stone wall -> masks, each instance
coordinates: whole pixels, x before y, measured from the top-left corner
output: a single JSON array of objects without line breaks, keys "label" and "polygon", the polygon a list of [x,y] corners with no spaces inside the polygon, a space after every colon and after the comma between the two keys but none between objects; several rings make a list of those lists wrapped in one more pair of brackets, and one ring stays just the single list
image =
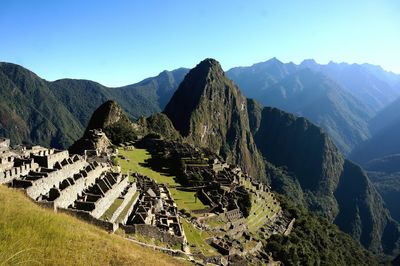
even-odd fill
[{"label": "stone wall", "polygon": [[129,217],[133,210],[134,210],[135,206],[140,198],[140,194],[132,203],[130,207],[129,208],[128,212],[126,213],[125,217],[124,217],[118,222],[125,224],[127,223]]},{"label": "stone wall", "polygon": [[113,203],[119,196],[124,189],[125,189],[128,184],[128,177],[124,178],[121,180],[119,176],[119,178],[117,178],[121,181],[119,182],[111,188],[113,189],[108,190],[103,197],[96,201],[95,205],[95,209],[91,212],[91,215],[96,218],[100,218],[104,213]]},{"label": "stone wall", "polygon": [[32,162],[18,167],[14,167],[10,169],[0,172],[0,184],[11,182],[11,181],[20,177],[20,176],[27,175],[31,170],[34,171],[38,169],[39,167],[40,166],[36,163]]},{"label": "stone wall", "polygon": [[134,233],[138,234],[164,242],[172,246],[175,245],[184,243],[184,238],[183,236],[177,237],[179,236],[172,235],[166,232],[161,231],[156,227],[151,225],[143,224],[137,224],[128,226],[122,225],[120,225],[120,229],[121,227],[125,232],[130,234]]},{"label": "stone wall", "polygon": [[62,151],[53,149],[50,149],[46,150],[41,150],[36,154],[31,154],[31,156],[40,166],[52,169],[54,167],[55,163],[69,158],[69,154],[68,150]]},{"label": "stone wall", "polygon": [[106,231],[113,232],[118,229],[118,224],[100,220],[96,218],[95,218],[88,212],[77,210],[60,208],[56,211],[60,213],[65,213],[79,218],[84,220],[96,226],[106,230]]},{"label": "stone wall", "polygon": [[92,164],[91,167],[86,167],[86,170],[82,170],[81,172],[75,175],[81,175],[81,177],[75,180],[75,183],[60,191],[60,196],[54,200],[55,207],[66,208],[76,200],[79,194],[81,194],[83,190],[90,186],[94,184],[96,180],[99,176],[106,171],[110,170],[110,166],[101,165],[97,164],[97,166]]},{"label": "stone wall", "polygon": [[293,228],[295,220],[295,218],[293,218],[286,229],[284,233],[285,236],[288,236],[291,232]]},{"label": "stone wall", "polygon": [[5,151],[9,149],[10,145],[10,139],[0,138],[0,151]]},{"label": "stone wall", "polygon": [[3,156],[5,157],[0,157],[0,172],[3,172],[10,169],[14,166],[14,157],[10,156]]},{"label": "stone wall", "polygon": [[52,187],[58,187],[59,183],[68,177],[70,177],[77,173],[84,168],[87,164],[87,162],[81,158],[74,162],[63,165],[61,169],[55,170],[50,171],[52,172],[44,173],[43,177],[37,180],[32,181],[32,185],[26,189],[28,194],[31,198],[36,199],[41,195],[44,195],[49,192]]},{"label": "stone wall", "polygon": [[207,208],[194,210],[190,211],[194,214],[198,214],[199,215],[213,212],[215,207],[209,207]]},{"label": "stone wall", "polygon": [[[123,202],[121,204],[114,213],[110,220],[110,222],[115,222],[120,215],[121,213],[127,206],[136,192],[137,190],[136,183],[133,183],[126,194],[125,194]],[[134,205],[137,201],[139,197],[137,197],[135,201],[133,203],[131,207],[133,208]],[[128,210],[127,216],[131,213]],[[124,217],[123,217],[123,220],[126,220],[124,219],[129,217]],[[130,207],[129,209],[131,209]],[[117,222],[119,222],[118,220]]]}]

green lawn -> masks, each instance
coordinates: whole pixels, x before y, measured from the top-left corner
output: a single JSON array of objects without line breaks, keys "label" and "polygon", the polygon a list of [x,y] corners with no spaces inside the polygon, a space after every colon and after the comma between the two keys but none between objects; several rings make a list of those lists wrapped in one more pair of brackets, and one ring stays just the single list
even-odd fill
[{"label": "green lawn", "polygon": [[214,228],[218,227],[222,227],[226,224],[217,217],[213,217],[209,218],[203,221],[211,227],[215,227]]},{"label": "green lawn", "polygon": [[122,211],[116,220],[116,222],[120,222],[126,215],[135,199],[139,196],[139,192],[137,191],[136,190],[135,194],[134,194],[129,202]]},{"label": "green lawn", "polygon": [[[192,253],[196,253],[196,251],[198,251],[202,253],[206,256],[210,256],[219,255],[219,253],[211,246],[207,244],[205,240],[211,236],[207,233],[209,232],[202,231],[196,228],[190,223],[183,219],[181,219],[181,222],[188,242]],[[195,245],[194,247],[191,245]]]},{"label": "green lawn", "polygon": [[163,173],[158,172],[148,167],[142,165],[147,159],[151,158],[151,154],[147,150],[143,149],[125,150],[119,148],[119,155],[124,157],[126,159],[118,158],[118,162],[121,167],[122,173],[133,172],[137,172],[141,174],[149,177],[153,179],[159,183],[164,183],[168,184],[171,195],[174,199],[179,209],[193,210],[202,209],[207,207],[199,200],[195,198],[195,192],[189,191],[183,191],[179,189],[180,184],[175,181],[175,176],[167,175]]},{"label": "green lawn", "polygon": [[121,204],[122,204],[123,200],[124,199],[118,198],[113,202],[113,203],[106,211],[102,216],[100,219],[107,221],[109,221],[112,217],[114,213]]}]

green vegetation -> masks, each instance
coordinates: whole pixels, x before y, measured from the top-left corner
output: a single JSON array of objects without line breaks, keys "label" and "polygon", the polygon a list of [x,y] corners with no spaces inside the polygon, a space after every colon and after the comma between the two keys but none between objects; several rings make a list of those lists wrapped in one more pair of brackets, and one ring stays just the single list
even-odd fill
[{"label": "green vegetation", "polygon": [[220,254],[212,247],[206,243],[206,239],[212,237],[208,232],[196,229],[192,224],[183,219],[181,219],[182,225],[188,242],[192,253],[194,254],[200,252],[204,254],[206,256],[212,256]]},{"label": "green vegetation", "polygon": [[14,144],[26,143],[38,145],[51,146],[59,148],[67,148],[77,139],[81,136],[93,112],[106,101],[112,99],[118,102],[130,118],[136,119],[142,116],[146,117],[162,110],[188,71],[182,68],[172,71],[165,71],[155,77],[149,78],[139,83],[117,88],[108,88],[96,82],[85,80],[63,79],[52,82],[45,81],[30,71],[18,65],[1,62],[0,67],[0,97],[2,101],[0,105],[1,136],[10,138]]},{"label": "green vegetation", "polygon": [[221,221],[217,216],[215,217],[211,217],[204,220],[202,220],[202,221],[211,227],[217,228],[220,227],[220,228],[224,226],[225,224],[225,222]]},{"label": "green vegetation", "polygon": [[185,209],[190,211],[192,210],[203,209],[207,207],[199,200],[195,196],[196,192],[188,190],[182,190],[179,183],[177,183],[175,176],[169,175],[165,173],[168,170],[164,168],[165,172],[159,172],[155,171],[146,165],[146,161],[152,157],[150,153],[144,149],[136,149],[130,150],[119,149],[119,156],[118,161],[123,173],[127,173],[129,169],[129,173],[137,172],[141,174],[149,177],[153,179],[159,183],[164,183],[168,184],[171,195],[174,199],[179,209]]},{"label": "green vegetation", "polygon": [[140,194],[138,190],[132,197],[128,204],[126,206],[121,212],[119,216],[117,217],[116,222],[118,222],[122,221],[122,220],[127,214],[134,201],[135,201],[137,197],[138,198]]},{"label": "green vegetation", "polygon": [[284,112],[276,108],[266,107],[262,110],[262,116],[259,127],[255,135],[255,142],[267,161],[276,166],[275,170],[266,165],[273,189],[283,194],[300,205],[304,204],[308,209],[334,222],[342,230],[350,235],[370,250],[377,253],[384,251],[387,255],[395,252],[400,241],[399,225],[390,217],[381,198],[362,169],[344,158],[324,131],[307,120]]},{"label": "green vegetation", "polygon": [[105,128],[104,131],[107,136],[111,141],[113,143],[117,144],[137,139],[137,135],[133,130],[130,124],[126,122],[120,122]]},{"label": "green vegetation", "polygon": [[271,252],[274,259],[281,261],[286,265],[377,265],[378,263],[375,257],[347,235],[339,230],[335,225],[325,219],[310,213],[305,209],[296,207],[288,202],[282,196],[279,200],[284,210],[289,212],[292,217],[296,219],[293,229],[289,236],[277,235],[271,236],[267,241],[265,248],[266,253]]},{"label": "green vegetation", "polygon": [[114,213],[121,204],[122,204],[123,200],[124,199],[118,198],[113,202],[113,203],[106,211],[102,216],[101,219],[107,221],[109,221],[112,217]]},{"label": "green vegetation", "polygon": [[400,172],[391,173],[375,172],[369,172],[368,175],[371,179],[375,187],[378,191],[382,197],[385,202],[386,206],[390,211],[391,215],[396,221],[400,222],[400,209],[398,203],[398,199],[400,199]]},{"label": "green vegetation", "polygon": [[39,207],[19,191],[0,186],[0,265],[7,265],[175,265],[184,263],[165,254],[141,247],[126,240],[117,235],[112,235],[92,225],[86,223],[66,214],[57,214],[49,210]]}]

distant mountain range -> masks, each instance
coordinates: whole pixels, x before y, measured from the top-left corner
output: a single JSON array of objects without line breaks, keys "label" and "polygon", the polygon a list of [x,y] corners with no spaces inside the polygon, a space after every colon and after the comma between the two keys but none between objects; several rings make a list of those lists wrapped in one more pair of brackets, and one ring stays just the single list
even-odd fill
[{"label": "distant mountain range", "polygon": [[[400,76],[384,70],[380,67],[366,64],[361,65],[340,63],[330,63],[322,66],[311,60],[306,60],[298,65],[291,63],[285,64],[274,58],[265,62],[248,67],[238,67],[227,71],[227,76],[240,86],[244,96],[258,100],[262,105],[276,107],[305,117],[325,129],[342,152],[347,155],[357,146],[375,134],[385,121],[396,118],[395,111],[379,114],[380,110],[386,107],[400,95]],[[0,93],[5,100],[1,102],[2,108],[0,112],[0,135],[8,136],[16,143],[37,143],[62,148],[67,147],[80,136],[89,121],[90,115],[98,106],[107,100],[116,100],[127,113],[129,117],[136,119],[141,116],[147,116],[162,111],[189,70],[184,68],[161,72],[158,76],[146,79],[138,83],[116,88],[109,88],[95,82],[87,80],[64,79],[51,82],[45,81],[27,69],[11,63],[0,63]]]},{"label": "distant mountain range", "polygon": [[0,94],[1,98],[0,105],[0,136],[11,138],[12,143],[40,144],[60,148],[66,148],[81,136],[94,110],[105,101],[111,99],[118,101],[130,117],[136,119],[142,116],[147,116],[162,110],[187,72],[186,68],[172,71],[164,71],[156,77],[146,79],[138,83],[118,88],[109,88],[95,82],[86,80],[65,79],[49,82],[39,77],[32,72],[20,66],[9,63],[0,63]]},{"label": "distant mountain range", "polygon": [[340,63],[330,63],[326,65],[317,64],[314,60],[306,60],[298,65],[291,63],[285,64],[274,58],[265,62],[248,67],[238,67],[227,71],[227,75],[238,84],[246,96],[256,99],[264,105],[276,107],[305,117],[325,129],[343,153],[347,155],[360,143],[372,136],[368,123],[379,111],[400,96],[400,76],[384,70],[376,66],[365,64],[361,65]]}]

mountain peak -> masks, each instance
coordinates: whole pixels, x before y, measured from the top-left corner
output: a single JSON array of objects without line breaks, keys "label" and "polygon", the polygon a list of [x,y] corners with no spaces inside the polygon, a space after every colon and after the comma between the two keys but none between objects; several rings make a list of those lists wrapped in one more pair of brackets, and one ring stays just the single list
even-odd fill
[{"label": "mountain peak", "polygon": [[211,67],[216,66],[221,68],[220,63],[216,60],[212,58],[207,58],[203,60],[195,67],[203,66],[207,66]]},{"label": "mountain peak", "polygon": [[202,75],[208,75],[209,73],[213,73],[217,75],[224,75],[224,72],[220,64],[217,60],[210,58],[206,58],[198,64],[197,64],[195,68],[194,68],[189,72],[193,72],[198,73]]},{"label": "mountain peak", "polygon": [[108,126],[117,122],[123,117],[126,116],[123,111],[121,107],[113,100],[108,100],[95,110],[90,120],[87,128],[86,131],[87,132],[92,129],[102,129],[108,127]]},{"label": "mountain peak", "polygon": [[249,130],[249,123],[247,115],[247,103],[246,99],[240,92],[238,88],[232,81],[227,78],[218,61],[211,59],[205,59],[189,72],[165,108],[164,112],[170,119],[173,125],[187,141],[197,146],[208,148],[233,163],[237,163],[252,175],[262,175],[261,155],[259,156]]},{"label": "mountain peak", "polygon": [[307,59],[303,60],[300,64],[302,66],[308,67],[312,67],[318,65],[318,63],[313,59]]},{"label": "mountain peak", "polygon": [[[184,136],[188,136],[190,129],[190,118],[192,113],[196,108],[205,96],[206,94],[210,94],[207,98],[210,100],[216,96],[215,91],[221,91],[224,89],[234,87],[233,83],[227,79],[223,70],[219,62],[214,59],[207,58],[199,63],[192,69],[191,69],[182,82],[165,108],[164,113],[171,119],[176,129]],[[176,110],[179,105],[180,112]],[[226,82],[227,86],[224,85]]]}]

